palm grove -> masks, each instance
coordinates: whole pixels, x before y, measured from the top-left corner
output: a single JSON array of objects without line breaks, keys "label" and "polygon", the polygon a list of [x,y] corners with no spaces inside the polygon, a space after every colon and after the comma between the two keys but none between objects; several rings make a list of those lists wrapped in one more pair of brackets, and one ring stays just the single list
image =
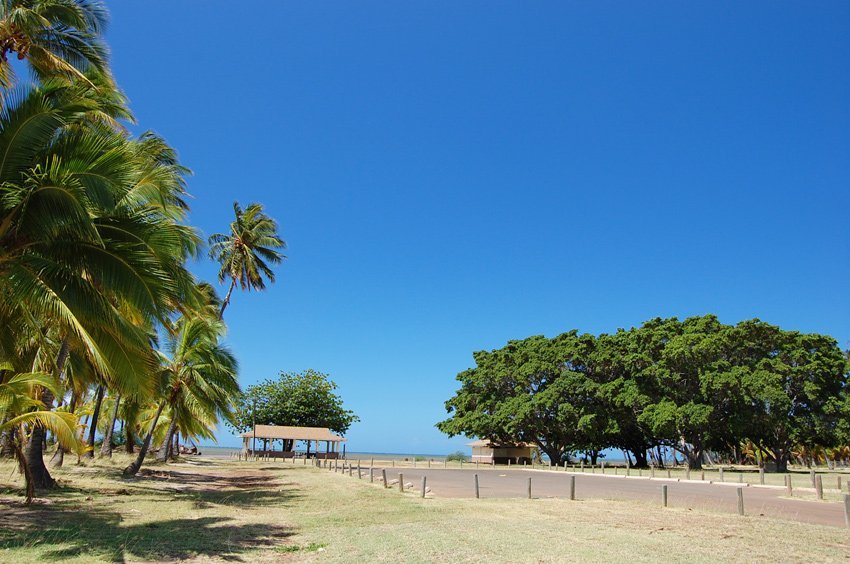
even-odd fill
[{"label": "palm grove", "polygon": [[450,435],[463,434],[507,442],[524,441],[536,444],[555,462],[576,454],[595,463],[605,449],[621,449],[634,466],[663,465],[669,450],[680,453],[690,468],[700,468],[704,461],[764,464],[785,472],[790,461],[812,464],[821,461],[850,463],[848,371],[847,358],[832,337],[788,331],[755,319],[728,326],[712,315],[684,319],[654,319],[632,329],[598,336],[571,331],[550,339],[540,336],[512,341],[499,350],[474,352],[475,367],[458,374],[459,391],[445,404],[450,417],[436,426]]},{"label": "palm grove", "polygon": [[[1,0],[0,7],[0,315],[4,329],[0,336],[0,435],[4,454],[15,457],[26,480],[28,501],[37,489],[54,485],[44,457],[61,466],[65,453],[94,457],[97,432],[104,438],[98,455],[110,457],[115,443],[138,455],[124,474],[136,474],[152,445],[163,460],[172,454],[177,437],[211,437],[218,420],[233,421],[233,403],[239,393],[236,358],[222,343],[225,327],[222,320],[234,288],[259,289],[274,278],[271,267],[282,260],[283,241],[260,205],[234,206],[235,217],[228,232],[210,237],[210,255],[221,264],[220,280],[230,286],[225,299],[220,301],[212,286],[193,277],[186,263],[203,255],[203,241],[197,229],[187,223],[187,170],[178,162],[175,151],[153,132],[132,136],[123,124],[133,123],[126,99],[111,77],[103,35],[107,14],[102,2],[94,0]],[[15,69],[29,69],[33,83],[17,78]]]}]

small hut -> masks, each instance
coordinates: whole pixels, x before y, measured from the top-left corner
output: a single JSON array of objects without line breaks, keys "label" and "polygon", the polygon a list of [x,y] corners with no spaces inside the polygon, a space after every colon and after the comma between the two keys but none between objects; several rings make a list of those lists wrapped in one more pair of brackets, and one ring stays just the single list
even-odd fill
[{"label": "small hut", "polygon": [[466,444],[472,448],[472,454],[471,458],[472,462],[506,464],[509,462],[516,464],[520,464],[524,462],[531,463],[532,459],[532,452],[535,446],[524,443],[500,443],[492,441],[488,439],[482,439]]},{"label": "small hut", "polygon": [[[327,458],[331,459],[340,458],[340,448],[347,439],[333,433],[327,428],[265,425],[255,425],[253,429],[241,434],[243,441],[243,452],[250,455],[267,456],[271,458],[292,458],[296,456],[295,444],[298,440],[306,443],[306,456],[323,459]],[[258,450],[255,445],[257,440],[263,441],[262,448]],[[280,450],[275,449],[276,440],[280,442]],[[322,443],[324,443],[324,452],[320,452]]]}]

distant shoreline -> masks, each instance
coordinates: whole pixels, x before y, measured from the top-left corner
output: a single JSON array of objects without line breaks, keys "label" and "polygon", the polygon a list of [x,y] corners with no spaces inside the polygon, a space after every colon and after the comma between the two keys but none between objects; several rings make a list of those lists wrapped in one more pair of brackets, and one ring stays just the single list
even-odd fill
[{"label": "distant shoreline", "polygon": [[[358,457],[362,459],[371,458],[394,459],[398,460],[409,459],[416,457],[432,458],[441,460],[447,457],[449,453],[444,454],[422,453],[391,453],[352,451],[346,452],[346,458],[350,459]],[[203,446],[199,444],[198,449],[203,457],[221,458],[225,457],[229,457],[231,453],[236,453],[241,452],[241,447]],[[298,451],[303,452],[303,449]],[[471,453],[464,453],[468,455]]]},{"label": "distant shoreline", "polygon": [[[374,458],[379,458],[385,460],[398,460],[411,459],[418,457],[443,461],[450,453],[441,454],[427,453],[394,453],[378,452],[350,451],[346,453],[346,458],[350,460]],[[202,453],[201,456],[208,458],[229,458],[231,454],[241,452],[241,447],[203,446],[199,445],[198,450]],[[607,463],[625,463],[623,456],[606,456],[603,460]],[[461,450],[467,457],[471,456],[471,452]],[[302,449],[297,452],[305,452]]]}]

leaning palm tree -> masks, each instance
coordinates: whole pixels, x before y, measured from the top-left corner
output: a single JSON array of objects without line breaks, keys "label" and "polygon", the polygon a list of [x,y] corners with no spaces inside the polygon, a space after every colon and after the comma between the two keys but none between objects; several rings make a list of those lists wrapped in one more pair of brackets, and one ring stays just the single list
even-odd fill
[{"label": "leaning palm tree", "polygon": [[236,359],[228,349],[218,342],[224,331],[224,325],[221,321],[201,315],[183,317],[175,323],[176,333],[168,336],[166,349],[168,354],[160,353],[161,367],[158,374],[160,385],[160,401],[136,460],[124,469],[124,476],[133,476],[139,471],[156,432],[162,412],[168,407],[169,413],[169,424],[164,437],[162,450],[166,453],[176,430],[182,424],[183,429],[191,429],[190,435],[204,434],[196,428],[198,422],[203,422],[205,428],[213,428],[220,418],[232,420],[232,401],[239,393]]},{"label": "leaning palm tree", "polygon": [[264,277],[273,283],[276,277],[269,264],[278,264],[286,257],[278,251],[286,248],[286,242],[280,238],[276,221],[265,214],[260,203],[252,203],[243,210],[237,202],[233,203],[235,218],[230,225],[230,233],[213,234],[209,239],[210,248],[209,255],[221,265],[218,276],[219,282],[224,283],[229,277],[230,286],[221,306],[218,318],[223,318],[224,312],[230,302],[233,290],[238,282],[242,290],[262,290],[266,287]]},{"label": "leaning palm tree", "polygon": [[[135,141],[110,121],[121,114],[114,97],[106,98],[87,85],[54,80],[10,99],[0,110],[0,247],[0,323],[16,334],[37,334],[48,330],[55,337],[56,353],[52,361],[41,366],[64,382],[69,361],[85,359],[92,380],[123,393],[152,392],[156,357],[151,345],[152,327],[167,324],[175,311],[194,300],[194,279],[185,267],[186,257],[197,253],[200,241],[196,234],[182,223],[183,172],[161,142],[149,135]],[[43,427],[35,424],[26,452],[37,487],[49,487],[53,482],[43,462]],[[42,388],[40,399],[49,411],[54,400],[51,388]]]},{"label": "leaning palm tree", "polygon": [[107,49],[102,39],[108,16],[104,3],[98,0],[0,0],[0,87],[9,88],[14,82],[14,71],[8,59],[10,55],[27,62],[35,75],[41,80],[51,77],[62,76],[88,81],[87,73],[92,70],[107,74]]}]

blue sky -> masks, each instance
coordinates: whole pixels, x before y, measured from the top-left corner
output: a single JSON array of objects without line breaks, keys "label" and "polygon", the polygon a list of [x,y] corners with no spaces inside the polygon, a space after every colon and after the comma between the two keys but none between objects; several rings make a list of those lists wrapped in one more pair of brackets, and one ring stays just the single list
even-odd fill
[{"label": "blue sky", "polygon": [[[434,428],[456,386],[455,375],[472,364],[472,351],[500,347],[509,339],[568,331],[609,332],[657,316],[716,314],[727,323],[757,317],[790,329],[827,333],[850,346],[850,190],[850,3],[844,2],[249,2],[111,2],[112,22],[108,35],[116,73],[142,128],[164,134],[194,173],[192,221],[207,234],[227,229],[233,200],[262,202],[279,222],[290,247],[276,284],[264,293],[237,294],[226,314],[230,344],[240,359],[242,386],[288,371],[314,368],[331,374],[346,402],[363,420],[349,431],[349,450],[443,454],[463,445],[463,438],[449,440]],[[201,262],[192,269],[212,281],[215,267]],[[219,442],[233,446],[237,441],[223,430]]]}]

